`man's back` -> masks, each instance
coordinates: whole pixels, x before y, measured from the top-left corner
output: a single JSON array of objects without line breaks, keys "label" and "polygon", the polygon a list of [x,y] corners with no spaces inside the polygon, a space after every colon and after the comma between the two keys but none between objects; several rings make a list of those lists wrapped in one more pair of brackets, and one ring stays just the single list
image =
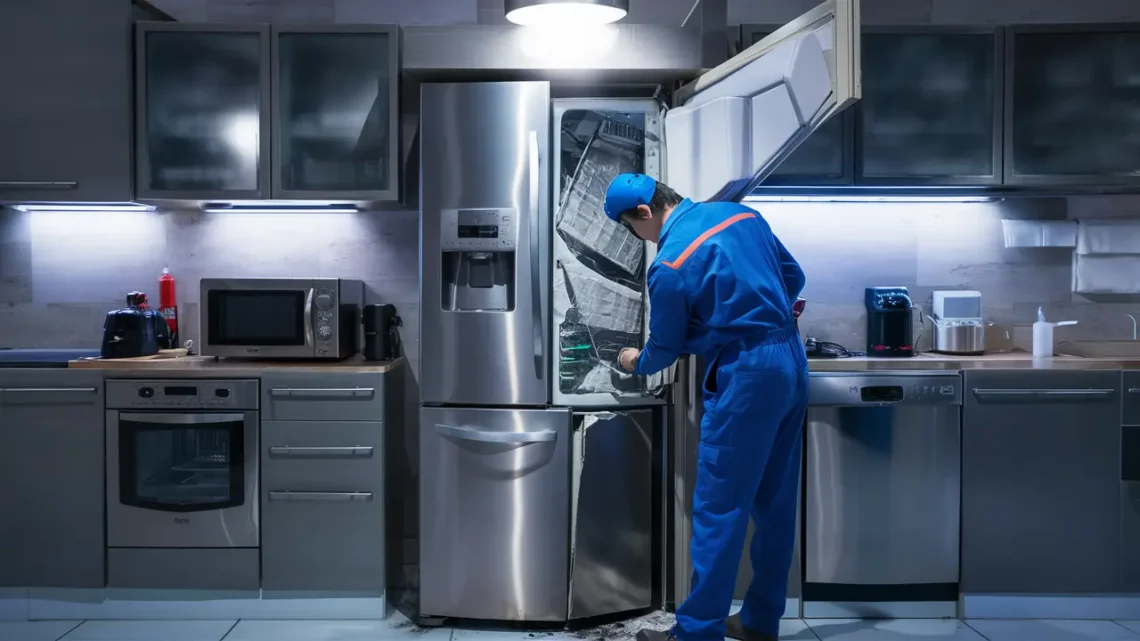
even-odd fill
[{"label": "man's back", "polygon": [[736,203],[694,203],[686,200],[676,207],[664,224],[656,258],[650,269],[650,279],[681,280],[688,295],[689,319],[686,335],[686,352],[703,353],[736,340],[761,338],[769,331],[793,325],[791,305],[804,286],[803,271],[775,236],[766,221],[754,210]]}]

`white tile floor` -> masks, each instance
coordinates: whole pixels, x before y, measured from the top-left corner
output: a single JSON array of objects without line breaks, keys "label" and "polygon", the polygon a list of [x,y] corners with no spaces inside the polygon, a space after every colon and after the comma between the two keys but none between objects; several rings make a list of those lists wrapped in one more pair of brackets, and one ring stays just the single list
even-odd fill
[{"label": "white tile floor", "polygon": [[[425,641],[566,641],[631,640],[636,630],[630,627],[603,637],[595,631],[571,632],[503,632],[479,630],[419,629],[400,616],[396,615],[384,621],[94,621],[0,622],[0,641],[397,641],[414,639]],[[780,641],[1140,641],[1140,621],[1034,620],[973,620],[966,622],[951,620],[784,620],[781,625]]]}]

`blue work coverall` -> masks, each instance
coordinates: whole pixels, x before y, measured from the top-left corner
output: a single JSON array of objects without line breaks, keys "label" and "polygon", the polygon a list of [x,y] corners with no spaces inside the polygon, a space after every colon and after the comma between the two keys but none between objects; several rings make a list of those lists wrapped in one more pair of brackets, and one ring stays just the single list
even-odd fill
[{"label": "blue work coverall", "polygon": [[650,337],[635,366],[638,374],[651,374],[668,366],[682,354],[703,354],[708,362],[703,395],[704,406],[693,507],[692,544],[693,581],[690,596],[678,607],[674,633],[680,641],[722,640],[750,515],[757,524],[750,551],[755,575],[740,612],[745,628],[776,636],[785,607],[787,582],[793,550],[804,415],[807,402],[807,366],[805,352],[793,322],[792,304],[806,283],[802,270],[757,212],[737,203],[695,203],[686,199],[666,218],[659,238],[657,255],[649,269]]}]

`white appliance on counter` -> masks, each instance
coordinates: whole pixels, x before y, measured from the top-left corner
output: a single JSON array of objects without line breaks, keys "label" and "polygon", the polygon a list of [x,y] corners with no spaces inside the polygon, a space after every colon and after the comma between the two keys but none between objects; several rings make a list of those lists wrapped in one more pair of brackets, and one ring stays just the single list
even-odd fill
[{"label": "white appliance on counter", "polygon": [[562,621],[650,607],[653,603],[654,537],[662,528],[659,448],[667,407],[661,398],[673,372],[649,380],[620,371],[615,362],[620,348],[643,345],[648,337],[646,274],[654,250],[605,217],[601,205],[610,179],[623,172],[649,173],[694,200],[739,201],[821,124],[859,97],[858,0],[829,0],[676,93],[672,110],[651,99],[553,98],[550,81],[423,84],[421,93],[420,158],[421,307],[419,453],[419,616],[528,621]]}]

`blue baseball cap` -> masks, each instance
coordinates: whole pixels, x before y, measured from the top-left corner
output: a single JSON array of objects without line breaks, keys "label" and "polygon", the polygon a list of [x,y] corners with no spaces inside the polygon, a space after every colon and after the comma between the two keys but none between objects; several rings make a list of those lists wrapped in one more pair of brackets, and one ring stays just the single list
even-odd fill
[{"label": "blue baseball cap", "polygon": [[604,211],[607,217],[616,222],[620,222],[619,218],[622,213],[641,205],[649,205],[656,191],[657,181],[647,175],[641,174],[626,173],[620,175],[613,179],[607,190],[604,203]]}]

